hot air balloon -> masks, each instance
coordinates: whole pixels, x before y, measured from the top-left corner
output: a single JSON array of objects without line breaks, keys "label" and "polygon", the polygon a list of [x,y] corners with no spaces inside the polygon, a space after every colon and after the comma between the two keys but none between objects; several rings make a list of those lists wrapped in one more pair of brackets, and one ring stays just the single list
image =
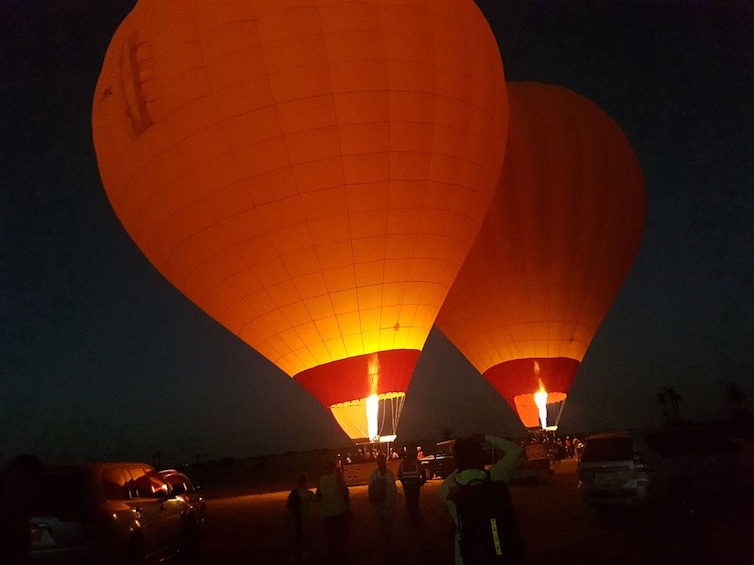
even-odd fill
[{"label": "hot air balloon", "polygon": [[481,225],[500,173],[507,130],[507,98],[501,57],[489,25],[472,0],[363,0],[229,0],[224,2],[140,0],[112,37],[94,94],[93,138],[102,181],[116,215],[148,260],[190,300],[307,389],[331,414],[353,440],[393,437],[412,372],[441,305]]},{"label": "hot air balloon", "polygon": [[631,267],[641,239],[645,215],[645,191],[641,168],[626,136],[614,120],[592,102],[563,87],[540,83],[508,83],[510,120],[505,162],[497,192],[478,236],[440,312],[436,325],[514,409],[524,425],[532,431],[556,427],[571,385],[592,340]]}]

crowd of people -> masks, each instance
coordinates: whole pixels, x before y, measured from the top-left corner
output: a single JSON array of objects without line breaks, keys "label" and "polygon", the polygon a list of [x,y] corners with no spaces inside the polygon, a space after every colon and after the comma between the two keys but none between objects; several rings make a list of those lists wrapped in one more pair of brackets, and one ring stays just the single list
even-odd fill
[{"label": "crowd of people", "polygon": [[400,456],[391,446],[386,454],[377,447],[358,447],[353,455],[349,452],[342,455],[339,452],[336,457],[336,461],[337,465],[341,466],[345,464],[376,462],[380,455],[388,459],[399,459],[406,456],[408,448],[406,447],[403,448],[403,452]]},{"label": "crowd of people", "polygon": [[[367,491],[381,552],[388,558],[395,549],[392,545],[392,531],[398,495],[397,482],[401,482],[410,526],[418,529],[420,510],[420,491],[427,479],[420,461],[424,455],[421,446],[414,448],[404,448],[400,456],[390,449],[387,453],[374,449],[359,449],[352,460],[349,453],[328,460],[324,471],[313,490],[309,488],[306,475],[300,473],[295,480],[295,487],[290,491],[286,503],[292,540],[292,562],[303,563],[311,557],[313,550],[312,530],[315,504],[319,506],[327,551],[333,564],[345,562],[350,526],[352,520],[350,492],[343,475],[343,464],[374,461],[374,468],[369,475]],[[457,440],[454,449],[456,468],[439,487],[440,500],[446,505],[455,526],[455,552],[454,561],[456,565],[470,565],[463,559],[461,516],[458,499],[454,495],[460,487],[471,486],[483,481],[507,484],[523,456],[524,449],[516,442],[491,436],[475,436]],[[487,470],[482,443],[490,443],[504,455]],[[400,459],[397,472],[393,473],[387,464],[390,458]]]},{"label": "crowd of people", "polygon": [[523,446],[536,443],[545,445],[548,454],[551,460],[557,461],[579,457],[584,446],[584,444],[578,437],[569,435],[564,438],[558,437],[553,433],[547,434],[535,435],[525,440],[521,440],[519,445]]},{"label": "crowd of people", "polygon": [[[318,504],[324,532],[326,548],[334,563],[340,562],[345,556],[351,519],[350,491],[343,476],[343,464],[374,462],[375,466],[370,475],[367,490],[376,525],[379,532],[380,548],[387,556],[392,550],[392,526],[398,495],[396,482],[400,481],[405,495],[408,515],[414,525],[419,517],[419,490],[425,481],[417,451],[405,447],[401,457],[392,448],[385,453],[377,449],[365,449],[359,448],[352,459],[349,453],[328,459],[314,491],[310,490],[307,476],[301,472],[295,479],[295,486],[288,495],[286,504],[291,542],[292,562],[306,562],[312,553],[313,542],[312,537],[314,506]],[[388,458],[401,459],[396,475],[387,465]]]}]

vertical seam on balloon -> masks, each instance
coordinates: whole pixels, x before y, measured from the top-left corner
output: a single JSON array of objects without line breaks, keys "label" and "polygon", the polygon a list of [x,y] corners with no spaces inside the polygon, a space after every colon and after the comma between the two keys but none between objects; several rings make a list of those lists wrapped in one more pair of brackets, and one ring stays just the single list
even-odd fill
[{"label": "vertical seam on balloon", "polygon": [[[329,99],[332,106],[334,116],[339,148],[339,154],[338,159],[340,164],[341,172],[342,185],[346,198],[346,203],[348,208],[348,192],[346,184],[346,180],[345,171],[343,163],[343,151],[341,135],[340,122],[337,105],[335,103],[335,96],[332,78],[330,54],[328,48],[328,44],[324,33],[322,33],[322,40],[325,52],[325,56],[327,61],[327,70],[330,89]],[[336,309],[332,299],[332,295],[325,279],[325,286],[328,292],[328,300],[332,309],[339,332],[339,340],[345,354],[347,355],[347,351],[341,317]],[[309,231],[317,261],[321,266],[319,254],[309,227],[308,217],[307,219],[307,227]],[[321,6],[316,7],[320,31],[323,31]],[[355,263],[353,253],[353,245],[351,245],[351,264],[355,274]],[[330,353],[326,340],[322,339],[323,346]],[[349,214],[349,236],[351,233],[351,223]],[[362,341],[362,351],[364,349]],[[334,354],[332,359],[335,360]]]},{"label": "vertical seam on balloon", "polygon": [[[299,332],[295,325],[291,322],[290,327],[305,346],[295,350],[291,348],[289,353],[281,355],[283,358],[290,355],[297,360],[300,367],[307,367],[307,363],[299,356],[298,351],[305,350],[313,357],[309,344]],[[281,260],[281,262],[295,291],[299,303],[303,305],[303,300],[296,287],[290,272],[285,262]],[[281,140],[285,149],[288,163],[288,167],[292,174],[292,164],[289,149],[286,140],[286,133],[282,131]],[[270,74],[265,53],[264,42],[260,42],[260,48],[266,71],[266,75],[268,78]],[[296,191],[296,197],[301,204],[300,188],[295,175],[291,174]],[[274,91],[273,93],[273,105],[278,122],[280,125],[279,106],[279,101],[274,98]],[[313,321],[310,314],[307,309],[309,321],[313,325]],[[307,230],[311,239],[311,232],[307,221]],[[256,16],[253,3],[250,6]],[[274,239],[271,238],[273,246],[277,249],[275,245]],[[280,308],[278,308],[282,316],[285,316]],[[254,21],[258,21],[258,16]],[[286,9],[284,7],[281,11]]]},{"label": "vertical seam on balloon", "polygon": [[[246,264],[243,256],[238,251],[237,247],[231,240],[218,222],[214,224],[214,228],[223,234],[229,245],[222,251],[213,257],[230,250],[237,256],[241,264],[245,265],[248,270],[251,266]],[[229,152],[235,166],[239,178],[243,179],[237,159],[236,154],[231,148],[231,144],[227,140],[226,120],[218,120],[219,124],[227,143]],[[232,275],[226,277],[217,283],[204,293],[203,297],[213,290],[224,284],[228,288],[232,289],[234,293],[238,296],[238,300],[234,304],[245,302],[245,297],[239,293],[230,285],[225,283],[232,277],[238,274],[238,271]],[[200,56],[205,68],[205,77],[209,84],[211,84],[210,79],[206,72],[207,62],[204,43],[199,35],[198,45]],[[210,87],[210,97],[214,110],[219,119],[220,114],[218,110],[216,94],[214,88]],[[200,197],[201,202],[206,206],[205,201],[206,195]],[[241,335],[243,328],[239,328],[239,333],[238,337],[242,339]],[[246,322],[243,327],[250,325],[254,320]],[[227,312],[230,306],[223,311],[223,314]],[[243,189],[248,190],[245,183]],[[198,13],[196,19],[198,23]],[[259,316],[253,319],[256,320]]]},{"label": "vertical seam on balloon", "polygon": [[[388,174],[387,183],[388,199],[386,219],[386,229],[385,248],[383,258],[383,289],[382,302],[384,306],[384,283],[387,253],[387,242],[388,238],[387,227],[387,222],[389,222],[390,200],[393,191],[392,160],[392,149],[391,145],[393,120],[391,114],[391,94],[393,91],[390,84],[390,72],[386,72],[387,89],[388,111],[388,148],[387,152],[388,160]],[[380,16],[377,19],[380,33],[382,53],[386,53],[384,29],[382,25],[383,17],[383,10],[382,6],[376,6]],[[402,281],[403,290],[402,288],[401,306],[398,311],[398,317],[400,318],[403,312],[404,298],[406,293],[408,282],[407,278]],[[416,238],[414,241],[414,247],[410,255],[413,261]],[[382,328],[383,323],[381,310],[380,317],[380,328]],[[393,63],[385,57],[386,65]],[[413,327],[413,320],[410,321],[409,327]],[[393,337],[393,342],[395,345],[395,337]],[[409,273],[410,271],[410,261],[409,263]]]},{"label": "vertical seam on balloon", "polygon": [[[437,86],[438,64],[436,45],[437,43],[436,28],[433,24],[428,27],[433,31],[429,36],[433,57],[432,61],[434,86],[433,91],[433,110],[432,131],[432,143],[430,151],[430,158],[427,167],[427,174],[424,183],[424,191],[425,199],[432,185],[430,174],[436,151],[435,145],[437,138],[436,134],[437,128],[437,94],[438,90]],[[448,227],[448,223],[453,211],[452,207],[448,208],[439,236],[444,240],[450,235],[447,233]],[[440,304],[435,312],[433,322],[427,329],[427,333],[422,344],[422,349],[435,320],[439,312]],[[433,16],[438,17],[427,9],[426,16],[432,24]],[[426,304],[425,307],[429,308],[434,305]],[[456,273],[460,269],[460,265],[457,266]],[[419,327],[415,324],[413,324],[414,329]],[[436,256],[432,261],[437,261]]]},{"label": "vertical seam on balloon", "polygon": [[[579,149],[577,153],[578,159],[579,186],[585,186],[587,166],[586,167],[584,146],[588,139],[584,134],[584,127],[594,127],[594,125],[580,122],[573,116],[573,104],[582,104],[586,101],[589,106],[593,104],[580,97],[572,99],[563,99],[561,111],[567,116],[568,120],[576,134],[575,136]],[[578,313],[570,330],[569,343],[573,342],[577,332],[577,328],[584,325],[584,319],[589,292],[581,292],[581,299],[578,303]],[[585,228],[579,231],[580,236],[577,240],[573,258],[572,272],[576,272],[579,257],[590,256],[583,251],[588,245],[591,234]],[[584,226],[584,221],[587,211],[588,199],[594,197],[582,189],[578,191],[579,203],[577,210],[580,215],[577,225]],[[594,106],[601,118],[603,112],[595,103]],[[578,292],[572,281],[571,288],[571,294]],[[592,265],[586,265],[585,272],[589,273]],[[597,149],[604,150],[604,145],[598,145]],[[604,163],[600,163],[601,168]]]},{"label": "vertical seam on balloon", "polygon": [[[552,223],[550,221],[548,238],[545,242],[547,249],[546,256],[548,260],[547,283],[547,304],[545,314],[545,318],[541,321],[548,326],[547,340],[543,351],[540,352],[538,347],[533,347],[532,354],[538,357],[550,357],[554,355],[553,342],[558,342],[555,346],[555,352],[560,350],[567,328],[567,320],[564,316],[559,322],[557,316],[553,316],[553,292],[559,292],[554,282],[552,255],[555,246],[554,239],[557,234],[552,229]],[[573,125],[569,119],[563,124],[552,115],[552,104],[543,104],[542,99],[545,90],[550,91],[557,90],[558,86],[543,85],[541,89],[534,89],[530,94],[532,98],[536,98],[538,113],[544,115],[550,113],[549,119],[545,121],[548,126],[544,130],[551,138],[553,129],[559,124],[561,128],[572,129]],[[550,177],[546,178],[545,196],[542,200],[549,206],[547,217],[553,218],[556,212],[553,206],[559,192],[563,190],[563,185],[568,180]],[[550,162],[557,163],[561,161],[561,153],[563,149],[558,144],[555,148],[556,153]],[[568,115],[567,108],[560,100],[562,106],[555,109],[564,115]],[[553,326],[558,328],[556,335],[552,336],[549,330]],[[576,284],[575,280],[571,280],[569,285],[571,288]],[[551,175],[556,172],[547,167],[546,169]],[[547,147],[552,147],[553,143],[547,143]],[[548,152],[548,157],[552,156]]]},{"label": "vertical seam on balloon", "polygon": [[[185,245],[187,241],[203,233],[207,232],[210,226],[206,226],[201,229],[191,234],[168,253],[166,257],[166,265],[170,264],[171,260],[180,249]],[[198,197],[197,199],[185,205],[179,209],[174,211],[170,216],[171,218],[195,205],[200,205],[205,206],[203,197]],[[181,281],[182,286],[186,284],[186,281],[190,280],[192,274],[204,264],[205,259],[195,266],[189,271],[185,273]],[[180,143],[193,136],[198,134],[198,131],[187,137],[181,140],[177,140],[173,137],[173,133],[171,130],[171,138],[174,146],[177,147]],[[196,8],[193,13],[194,17],[194,24],[196,27],[198,18],[197,19]],[[201,54],[201,39],[196,41]],[[189,176],[189,183],[194,184],[194,176]],[[190,171],[193,169],[190,166],[186,168]],[[192,103],[189,100],[186,105]],[[211,257],[217,256],[217,253]],[[202,59],[203,61],[203,52]]]},{"label": "vertical seam on balloon", "polygon": [[[250,326],[260,318],[261,314],[255,316],[254,320],[247,320],[235,333],[241,339],[245,341],[242,336],[246,328]],[[237,159],[236,152],[230,149],[230,144],[228,144],[230,155],[235,165],[239,178],[245,180],[240,171],[239,163]],[[252,266],[246,263],[242,255],[238,253],[237,246],[231,243],[225,250],[232,249],[249,271]],[[199,50],[202,60],[206,62],[205,53],[203,47],[203,43],[200,38],[198,42]],[[210,94],[216,113],[217,111],[217,101],[214,89],[210,88]],[[240,299],[235,303],[246,302],[246,297],[237,292],[233,289]],[[226,132],[226,125],[225,120],[221,120],[219,125],[225,134]],[[228,277],[213,286],[210,290],[218,287],[231,277]],[[227,237],[227,235],[219,226],[215,227]],[[244,190],[248,193],[248,186],[244,181]],[[256,27],[258,19],[254,16],[253,21]],[[279,357],[272,360],[276,365]],[[253,203],[253,198],[250,193],[249,198]],[[233,306],[229,306],[224,312],[226,312]],[[204,202],[204,197],[200,198]],[[267,291],[267,288],[261,289]],[[252,208],[256,208],[252,204]],[[206,78],[209,82],[209,77]],[[254,9],[252,4],[251,8]]]}]

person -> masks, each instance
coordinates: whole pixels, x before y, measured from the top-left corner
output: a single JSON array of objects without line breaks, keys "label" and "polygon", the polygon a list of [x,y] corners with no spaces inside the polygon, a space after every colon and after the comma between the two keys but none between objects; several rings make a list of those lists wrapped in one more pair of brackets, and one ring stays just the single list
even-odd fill
[{"label": "person", "polygon": [[387,466],[387,460],[385,454],[381,453],[376,458],[377,466],[370,475],[368,485],[369,501],[373,508],[378,521],[378,525],[382,550],[388,554],[391,549],[391,533],[394,509],[397,497],[396,479],[393,473]]},{"label": "person", "polygon": [[416,459],[419,460],[423,458],[424,457],[424,453],[422,448],[421,446],[417,446],[416,451]]},{"label": "person", "polygon": [[342,474],[343,470],[343,461],[340,453],[338,453],[336,459],[335,458],[336,466],[336,471],[340,474]]},{"label": "person", "polygon": [[402,459],[398,469],[397,477],[401,482],[404,493],[408,515],[410,523],[415,524],[419,520],[420,500],[420,489],[426,481],[423,468],[418,461],[416,457],[416,452],[410,452]]},{"label": "person", "polygon": [[566,456],[571,459],[574,455],[574,448],[573,443],[570,437],[571,436],[566,436],[565,442],[565,446]]},{"label": "person", "polygon": [[[455,565],[464,565],[459,543],[460,539],[460,532],[458,526],[458,518],[455,505],[449,498],[450,490],[459,485],[468,485],[472,483],[487,480],[509,483],[524,454],[523,448],[514,442],[503,438],[487,435],[460,438],[455,441],[453,448],[453,452],[456,468],[443,482],[438,491],[441,501],[446,504],[454,525],[454,545]],[[483,441],[489,443],[495,448],[503,452],[504,456],[489,469],[489,476],[485,468]]]},{"label": "person", "polygon": [[343,478],[342,474],[338,472],[335,459],[327,459],[325,467],[325,473],[320,477],[319,485],[315,494],[315,500],[320,503],[320,511],[323,521],[327,547],[333,559],[340,560],[345,556],[351,516],[349,490]]},{"label": "person", "polygon": [[12,563],[18,565],[30,563],[30,557],[29,553],[31,548],[30,527],[31,512],[43,473],[44,467],[40,459],[33,455],[24,454],[16,457],[8,462],[0,482],[0,555],[3,563]]},{"label": "person", "polygon": [[288,520],[288,528],[291,538],[290,546],[292,551],[291,561],[295,563],[309,559],[311,550],[312,509],[315,498],[315,494],[307,488],[307,475],[303,473],[298,473],[295,478],[295,488],[291,490],[287,498],[286,505]]}]

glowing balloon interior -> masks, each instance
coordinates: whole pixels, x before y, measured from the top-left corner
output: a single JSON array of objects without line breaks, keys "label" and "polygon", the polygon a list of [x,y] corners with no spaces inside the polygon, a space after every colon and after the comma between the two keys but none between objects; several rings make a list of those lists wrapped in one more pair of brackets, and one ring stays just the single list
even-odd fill
[{"label": "glowing balloon interior", "polygon": [[502,167],[508,121],[506,86],[498,46],[486,20],[473,1],[228,0],[223,2],[140,0],[112,37],[95,91],[93,109],[93,138],[102,180],[115,213],[139,248],[167,279],[209,315],[308,389],[332,414],[352,439],[384,434],[365,424],[367,409],[395,427],[392,413],[400,410],[416,361],[443,301],[481,225]]},{"label": "glowing balloon interior", "polygon": [[[509,83],[510,128],[505,163],[497,192],[480,233],[440,312],[436,325],[516,411],[527,428],[556,427],[566,396],[587,350],[633,263],[642,236],[645,214],[645,191],[641,168],[627,138],[617,124],[595,104],[563,87],[533,83]],[[545,409],[537,406],[535,393],[546,392]]]}]

